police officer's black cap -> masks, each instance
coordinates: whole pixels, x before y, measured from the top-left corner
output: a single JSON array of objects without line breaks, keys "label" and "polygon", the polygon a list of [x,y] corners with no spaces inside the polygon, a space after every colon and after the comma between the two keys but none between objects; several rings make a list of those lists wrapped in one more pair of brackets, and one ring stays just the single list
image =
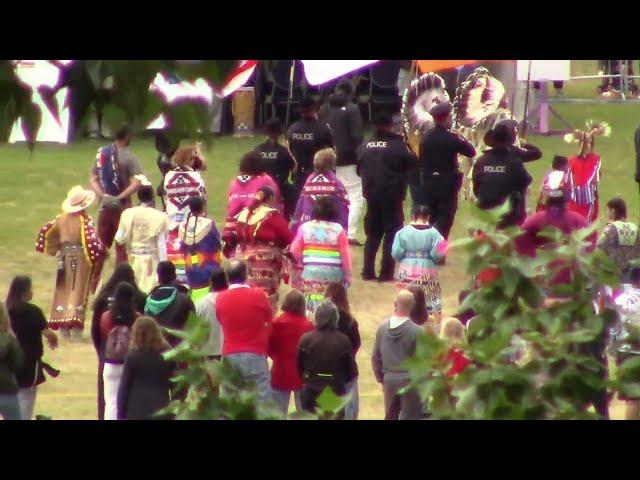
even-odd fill
[{"label": "police officer's black cap", "polygon": [[436,120],[440,119],[445,118],[452,112],[452,108],[451,103],[447,101],[448,102],[440,102],[435,105],[429,110],[429,114]]},{"label": "police officer's black cap", "polygon": [[308,95],[306,95],[300,100],[299,105],[299,110],[302,111],[309,111],[314,110],[317,106],[317,104],[315,100],[312,96]]},{"label": "police officer's black cap", "polygon": [[263,124],[263,129],[266,134],[278,134],[278,135],[282,133],[282,124],[279,119],[274,117],[274,118],[269,119]]},{"label": "police officer's black cap", "polygon": [[374,121],[374,125],[377,127],[388,127],[393,125],[393,119],[392,115],[386,112],[380,112],[375,116]]},{"label": "police officer's black cap", "polygon": [[512,129],[517,130],[519,125],[517,121],[512,119],[503,119],[496,123],[496,126],[500,125],[504,125],[507,127]]},{"label": "police officer's black cap", "polygon": [[506,124],[502,124],[498,123],[493,129],[488,132],[487,136],[485,136],[485,143],[491,147],[500,146],[506,146],[511,145],[515,142],[516,138],[512,127],[511,127]]}]

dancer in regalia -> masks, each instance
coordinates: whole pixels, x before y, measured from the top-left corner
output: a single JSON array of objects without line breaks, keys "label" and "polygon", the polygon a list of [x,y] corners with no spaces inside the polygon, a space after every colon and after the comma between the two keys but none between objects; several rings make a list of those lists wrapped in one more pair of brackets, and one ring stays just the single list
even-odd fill
[{"label": "dancer in regalia", "polygon": [[185,263],[188,285],[194,302],[209,292],[210,274],[221,264],[221,243],[220,234],[214,221],[206,217],[204,200],[200,197],[192,197],[189,201],[190,212],[186,221],[179,227],[179,237],[181,241],[181,249]]},{"label": "dancer in regalia", "polygon": [[417,206],[414,210],[413,221],[396,233],[392,248],[392,256],[398,262],[395,277],[397,287],[401,290],[407,289],[413,285],[419,286],[424,292],[425,306],[428,314],[433,316],[435,331],[439,332],[441,317],[441,289],[437,272],[436,265],[444,259],[447,243],[437,229],[430,225],[430,209],[426,206]]},{"label": "dancer in regalia", "polygon": [[86,212],[86,208],[92,204],[96,196],[93,191],[86,190],[79,186],[74,186],[68,193],[62,205],[63,213],[41,228],[36,243],[36,251],[58,257],[58,264],[55,288],[51,312],[48,320],[51,330],[59,330],[63,337],[69,337],[72,329],[75,336],[79,336],[84,326],[88,296],[95,291],[98,279],[95,275],[107,254],[107,250],[99,239],[92,219]]},{"label": "dancer in regalia", "polygon": [[198,146],[193,147],[184,147],[177,149],[172,158],[173,169],[166,174],[164,184],[166,212],[169,217],[169,231],[167,243],[167,259],[175,265],[178,284],[187,284],[186,268],[181,249],[181,241],[178,230],[181,224],[186,221],[189,210],[188,202],[193,197],[200,196],[206,201],[206,187],[200,171],[206,169],[206,160],[201,156]]},{"label": "dancer in regalia", "polygon": [[246,261],[249,268],[249,277],[247,282],[250,286],[262,288],[268,296],[275,311],[278,305],[280,283],[283,266],[283,250],[287,248],[293,239],[293,235],[288,228],[288,224],[283,215],[272,206],[275,199],[275,192],[271,187],[265,186],[258,191],[251,206],[244,208],[236,218],[236,225],[233,233],[237,246],[236,255]]},{"label": "dancer in regalia", "polygon": [[129,256],[129,261],[134,271],[138,286],[143,292],[148,293],[157,285],[157,275],[156,271],[158,263],[167,259],[166,246],[169,222],[167,214],[155,209],[153,188],[150,182],[142,175],[138,177],[141,183],[138,192],[138,197],[140,205],[126,209],[121,216],[115,239],[118,244],[125,245]]},{"label": "dancer in regalia", "polygon": [[605,122],[598,123],[587,121],[587,131],[577,130],[564,136],[567,143],[579,143],[580,149],[578,154],[569,158],[569,184],[571,192],[571,196],[567,205],[569,210],[578,213],[586,218],[591,223],[597,220],[599,211],[598,190],[601,162],[600,156],[594,150],[596,135],[610,136],[611,127]]},{"label": "dancer in regalia", "polygon": [[338,282],[347,287],[352,283],[352,270],[351,257],[346,230],[337,221],[337,210],[334,201],[329,197],[319,197],[314,207],[311,220],[301,225],[298,229],[290,248],[291,253],[301,271],[292,278],[292,286],[303,292],[307,300],[307,312],[310,316],[319,304],[324,300],[327,287],[331,282]]},{"label": "dancer in regalia", "polygon": [[349,200],[346,189],[335,173],[336,167],[336,155],[333,149],[327,148],[317,152],[314,157],[314,171],[308,178],[302,190],[292,219],[291,228],[294,235],[300,225],[310,220],[313,208],[317,199],[322,196],[327,196],[333,198],[338,211],[338,217],[337,221],[345,230],[348,228],[349,206]]},{"label": "dancer in regalia", "polygon": [[256,194],[261,188],[266,186],[271,188],[275,193],[275,198],[274,207],[283,213],[284,211],[280,190],[274,180],[265,171],[262,158],[258,152],[253,151],[245,154],[240,161],[239,170],[239,175],[231,181],[228,190],[228,200],[227,215],[225,225],[223,232],[223,239],[225,243],[223,254],[230,259],[235,253],[237,244],[225,233],[235,231],[236,225],[236,217],[242,210],[248,207],[253,203]]}]

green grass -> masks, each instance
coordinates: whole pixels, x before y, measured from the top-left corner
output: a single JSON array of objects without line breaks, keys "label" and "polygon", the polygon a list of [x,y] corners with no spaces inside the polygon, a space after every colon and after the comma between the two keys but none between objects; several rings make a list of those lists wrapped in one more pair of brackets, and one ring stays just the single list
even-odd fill
[{"label": "green grass", "polygon": [[[11,278],[18,274],[30,274],[34,282],[34,302],[48,312],[53,291],[55,259],[35,252],[34,245],[39,227],[59,213],[61,203],[70,187],[77,184],[88,186],[89,171],[97,150],[105,142],[87,141],[69,146],[38,145],[32,154],[22,145],[0,145],[0,219],[0,298],[4,298]],[[605,104],[583,105],[556,104],[555,108],[576,127],[583,126],[586,119],[606,120],[613,126],[612,138],[597,140],[597,151],[603,156],[601,198],[605,201],[616,194],[627,200],[631,219],[638,219],[638,185],[634,182],[635,164],[633,133],[640,120],[640,105]],[[48,381],[39,391],[36,413],[50,415],[55,419],[96,419],[95,383],[96,359],[86,328],[84,337],[80,343],[63,342],[57,351],[46,351],[46,357],[63,372],[58,379]],[[357,358],[360,368],[361,418],[382,419],[382,395],[371,373],[370,354],[377,325],[392,311],[395,290],[392,284],[363,283],[357,276],[349,294],[353,310],[360,326],[363,345]],[[226,191],[230,180],[236,173],[240,155],[260,142],[262,138],[242,139],[223,137],[215,140],[207,155],[209,168],[204,175],[209,196],[209,213],[221,226],[226,206]],[[539,146],[545,154],[542,160],[527,165],[534,179],[528,200],[529,208],[534,208],[542,176],[550,167],[551,160],[555,154],[569,155],[575,153],[575,145],[566,145],[560,137],[529,137],[529,141]],[[454,252],[440,272],[445,314],[453,312],[457,305],[457,294],[467,281],[464,269],[465,259]],[[156,153],[151,140],[141,139],[134,142],[132,150],[142,161],[145,174],[156,185],[160,178],[155,162]],[[595,81],[567,84],[565,98],[595,97]],[[452,233],[454,239],[467,234],[468,205],[462,202]],[[595,67],[577,61],[573,74],[594,73]],[[362,258],[362,249],[354,249],[354,272],[359,274]],[[97,209],[94,205],[89,212],[97,220]],[[110,273],[110,263],[105,270]]]}]

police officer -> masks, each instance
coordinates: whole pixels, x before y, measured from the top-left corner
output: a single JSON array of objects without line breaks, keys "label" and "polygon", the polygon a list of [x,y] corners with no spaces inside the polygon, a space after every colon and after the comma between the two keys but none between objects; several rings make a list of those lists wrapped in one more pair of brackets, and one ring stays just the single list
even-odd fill
[{"label": "police officer", "polygon": [[[537,160],[542,157],[542,153],[539,148],[531,144],[523,142],[518,145],[512,145],[511,148],[515,151],[522,162],[529,162]],[[518,122],[510,119],[498,121],[495,126],[500,125],[504,125],[513,130],[514,139],[517,138],[518,128]],[[490,137],[493,130],[490,130],[485,136],[485,144],[489,145],[491,141]]]},{"label": "police officer", "polygon": [[264,131],[268,138],[265,142],[256,147],[255,151],[259,153],[263,161],[263,165],[266,173],[271,176],[278,185],[284,200],[285,212],[285,217],[289,219],[295,208],[295,193],[289,179],[291,172],[296,168],[296,162],[288,149],[279,143],[279,138],[282,133],[282,125],[278,118],[272,118],[265,122],[264,127]]},{"label": "police officer", "polygon": [[403,203],[406,193],[409,174],[417,168],[417,159],[405,142],[402,136],[393,132],[393,121],[390,115],[381,113],[375,121],[376,128],[373,137],[361,147],[357,168],[358,172],[362,179],[363,193],[367,206],[365,218],[365,227],[366,239],[364,247],[364,262],[362,274],[363,280],[375,280],[375,262],[376,254],[381,242],[383,241],[381,269],[378,281],[393,281],[395,263],[391,255],[391,250],[395,234],[403,225]]},{"label": "police officer", "polygon": [[348,80],[343,80],[336,86],[336,93],[330,96],[328,100],[327,123],[331,130],[336,151],[337,163],[336,175],[346,189],[349,199],[348,239],[351,245],[361,245],[356,238],[357,228],[360,220],[363,204],[362,183],[356,172],[357,152],[363,140],[363,129],[362,120],[359,108],[352,102],[353,88]]},{"label": "police officer", "polygon": [[435,127],[427,132],[420,141],[420,166],[422,170],[422,182],[424,199],[431,210],[436,227],[443,237],[448,238],[454,220],[458,205],[458,193],[462,185],[463,175],[459,170],[457,155],[462,155],[471,159],[476,155],[476,151],[472,144],[461,136],[451,132],[452,120],[452,108],[449,102],[437,103],[429,112],[435,121]]},{"label": "police officer", "polygon": [[472,171],[473,183],[473,190],[476,197],[478,207],[482,209],[492,209],[511,199],[512,203],[509,212],[503,216],[499,224],[500,228],[521,224],[526,216],[525,203],[526,190],[533,179],[527,172],[519,155],[512,147],[515,137],[513,130],[504,124],[498,124],[492,129],[490,139],[490,149],[484,151],[483,155],[476,160]]},{"label": "police officer", "polygon": [[294,176],[295,198],[295,203],[308,177],[313,171],[313,160],[315,153],[324,148],[333,147],[333,142],[331,132],[328,126],[317,119],[317,104],[313,98],[309,96],[304,96],[300,102],[299,109],[302,118],[293,124],[290,128],[287,137],[288,147],[298,165]]}]

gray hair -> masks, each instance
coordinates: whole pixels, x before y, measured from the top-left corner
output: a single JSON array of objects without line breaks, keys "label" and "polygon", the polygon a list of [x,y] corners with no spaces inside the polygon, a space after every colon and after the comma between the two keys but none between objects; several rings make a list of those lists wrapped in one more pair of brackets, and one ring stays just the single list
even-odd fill
[{"label": "gray hair", "polygon": [[327,329],[332,330],[336,330],[338,326],[339,313],[337,308],[334,303],[329,300],[325,300],[316,307],[314,314],[314,324],[318,330],[323,330]]},{"label": "gray hair", "polygon": [[246,282],[248,277],[248,267],[247,263],[243,260],[239,259],[234,259],[228,262],[226,271],[229,283],[232,284],[241,284]]},{"label": "gray hair", "polygon": [[337,161],[335,150],[332,148],[325,148],[315,153],[313,161],[314,169],[322,173],[327,173],[327,172],[335,170],[336,166],[336,159]]}]

